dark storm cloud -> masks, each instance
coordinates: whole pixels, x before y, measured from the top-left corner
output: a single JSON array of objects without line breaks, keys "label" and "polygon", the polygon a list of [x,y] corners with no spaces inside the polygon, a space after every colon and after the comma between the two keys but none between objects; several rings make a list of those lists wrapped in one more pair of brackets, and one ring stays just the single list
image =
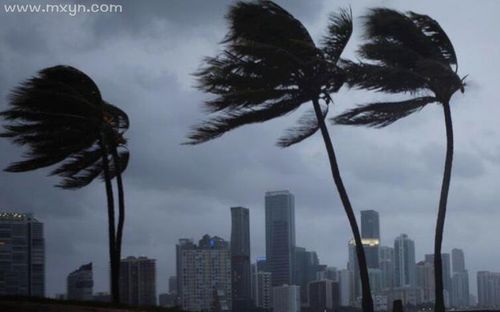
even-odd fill
[{"label": "dark storm cloud", "polygon": [[[282,150],[275,146],[276,139],[293,123],[300,113],[261,125],[244,127],[202,146],[180,146],[191,126],[204,118],[199,105],[207,96],[193,89],[193,74],[204,56],[213,55],[226,32],[225,12],[230,1],[123,1],[123,13],[68,16],[61,14],[0,15],[0,110],[6,107],[5,99],[10,89],[42,68],[62,63],[79,67],[96,81],[104,98],[127,111],[132,121],[128,136],[132,157],[126,174],[127,216],[123,254],[154,256],[158,261],[158,292],[166,291],[168,276],[175,271],[175,242],[182,237],[198,238],[207,233],[229,238],[230,230],[229,207],[240,205],[251,208],[252,240],[252,257],[264,254],[264,191],[289,188],[296,196],[297,244],[317,251],[323,263],[344,268],[347,260],[347,242],[351,237],[342,208],[332,183],[321,137],[317,135],[298,146]],[[500,4],[485,0],[480,8],[472,1],[434,3],[429,1],[295,1],[279,1],[307,26],[317,41],[324,32],[329,12],[352,4],[354,16],[365,15],[367,7],[381,5],[427,13],[437,19],[452,38],[459,56],[460,72],[471,74],[467,93],[453,98],[456,145],[454,169],[445,237],[445,250],[464,247],[471,272],[481,269],[498,270],[499,251],[489,251],[490,257],[477,257],[492,240],[490,231],[500,216],[498,211],[499,197],[493,186],[498,185],[500,150],[496,117],[500,109],[496,106],[500,43],[493,31],[499,27],[495,14]],[[416,240],[418,259],[432,250],[434,223],[444,158],[444,130],[441,107],[433,105],[412,116],[381,130],[331,126],[342,172],[355,209],[375,209],[380,211],[383,243],[391,246],[395,237],[404,231]],[[48,294],[64,291],[66,274],[85,262],[93,261],[96,272],[96,291],[107,290],[107,249],[104,187],[100,182],[74,192],[52,188],[58,179],[46,177],[47,169],[36,173],[20,174],[0,173],[0,210],[33,211],[45,224],[47,243]],[[390,96],[343,89],[335,98],[334,114],[359,103],[394,98]],[[0,167],[19,158],[21,149],[0,140]],[[361,33],[357,30],[345,56],[353,57]],[[460,11],[449,12],[451,6]]]}]

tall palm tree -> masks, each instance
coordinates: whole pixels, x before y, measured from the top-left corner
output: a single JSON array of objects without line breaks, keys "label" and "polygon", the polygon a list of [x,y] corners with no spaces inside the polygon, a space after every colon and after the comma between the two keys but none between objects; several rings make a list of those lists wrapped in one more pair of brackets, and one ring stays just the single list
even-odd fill
[{"label": "tall palm tree", "polygon": [[[109,253],[111,265],[111,283],[113,302],[119,302],[119,272],[121,241],[124,219],[124,211],[123,188],[121,176],[128,163],[129,155],[123,133],[130,126],[126,113],[103,100],[98,88],[91,78],[77,69],[69,66],[56,66],[44,69],[37,76],[27,80],[12,92],[9,102],[9,109],[0,113],[6,122],[4,126],[5,130],[0,136],[7,138],[17,145],[27,146],[28,150],[24,155],[25,159],[11,164],[5,170],[9,172],[25,172],[56,165],[49,175],[59,175],[62,179],[56,186],[65,189],[79,189],[89,184],[98,177],[104,180],[107,194],[108,212]],[[115,214],[112,181],[116,177],[119,196],[118,230],[115,230]]]},{"label": "tall palm tree", "polygon": [[366,260],[361,238],[355,216],[340,174],[332,142],[325,121],[328,111],[328,106],[331,102],[330,93],[336,92],[344,84],[344,74],[336,64],[352,33],[352,21],[350,11],[343,10],[337,15],[331,15],[327,33],[318,48],[302,24],[285,10],[271,1],[254,1],[252,2],[238,2],[231,7],[227,16],[229,23],[229,31],[222,43],[223,51],[215,57],[206,58],[202,67],[196,74],[199,83],[197,88],[216,96],[204,104],[211,114],[209,120],[196,127],[189,136],[188,144],[199,144],[216,138],[231,130],[247,124],[264,122],[293,112],[303,104],[311,102],[314,107],[298,120],[298,126],[291,128],[278,141],[279,146],[286,147],[300,142],[320,130],[329,157],[331,172],[351,227],[355,239],[363,293],[363,309],[367,312],[373,311],[373,303],[370,290]]},{"label": "tall palm tree", "polygon": [[443,107],[446,130],[447,145],[444,171],[436,226],[434,254],[436,311],[444,311],[441,248],[451,174],[453,153],[453,131],[450,104],[451,96],[458,91],[464,92],[464,83],[457,73],[458,68],[456,55],[451,41],[437,22],[428,16],[410,12],[405,14],[394,10],[383,8],[371,9],[364,25],[367,41],[359,48],[359,53],[367,62],[362,63],[344,62],[344,68],[348,74],[348,84],[353,87],[390,93],[402,93],[419,94],[417,96],[405,101],[373,103],[364,105],[346,112],[333,119],[337,124],[370,126],[380,128],[390,124],[421,109],[431,103],[439,103]]}]

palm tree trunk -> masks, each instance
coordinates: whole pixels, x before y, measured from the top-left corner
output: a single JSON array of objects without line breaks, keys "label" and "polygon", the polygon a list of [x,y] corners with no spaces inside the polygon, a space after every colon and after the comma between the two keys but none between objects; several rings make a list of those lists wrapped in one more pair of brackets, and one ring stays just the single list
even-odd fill
[{"label": "palm tree trunk", "polygon": [[[119,279],[120,275],[121,251],[123,232],[125,216],[125,209],[124,194],[123,185],[120,166],[121,166],[117,151],[116,146],[114,146],[112,152],[113,160],[116,172],[116,177],[118,193],[118,199],[119,211],[117,231],[116,238],[115,253],[115,257],[117,260],[117,274]],[[118,290],[118,296],[120,293],[118,288]]]},{"label": "palm tree trunk", "polygon": [[118,282],[116,267],[115,248],[116,250],[115,241],[115,224],[114,203],[114,199],[109,168],[107,149],[101,138],[100,144],[102,152],[103,171],[106,191],[107,198],[108,212],[108,229],[109,249],[109,253],[111,270],[111,274],[110,281],[112,302],[119,303]]},{"label": "palm tree trunk", "polygon": [[326,126],[318,99],[316,97],[313,101],[314,109],[328,155],[332,174],[336,186],[345,211],[347,215],[352,232],[354,237],[362,287],[362,308],[364,312],[374,312],[373,301],[371,294],[367,265],[365,254],[358,225],[346,190],[341,177],[332,142],[328,130]]},{"label": "palm tree trunk", "polygon": [[441,190],[435,236],[434,257],[435,279],[435,312],[444,312],[445,308],[443,290],[443,276],[441,251],[446,213],[447,203],[451,176],[453,157],[453,145],[454,145],[452,120],[449,103],[447,100],[443,105],[446,129],[447,144],[445,164],[444,172]]}]

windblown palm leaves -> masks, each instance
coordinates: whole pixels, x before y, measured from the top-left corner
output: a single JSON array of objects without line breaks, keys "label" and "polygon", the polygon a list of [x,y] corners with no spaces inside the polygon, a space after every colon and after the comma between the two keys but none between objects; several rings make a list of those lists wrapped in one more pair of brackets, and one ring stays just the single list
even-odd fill
[{"label": "windblown palm leaves", "polygon": [[[329,30],[321,48],[316,47],[308,32],[300,22],[282,8],[270,1],[239,2],[232,7],[227,17],[230,25],[230,30],[223,42],[224,51],[217,56],[205,58],[205,65],[197,73],[199,89],[216,96],[205,103],[208,111],[213,114],[212,118],[195,129],[189,136],[189,144],[199,144],[218,137],[227,132],[243,125],[262,122],[291,113],[305,103],[320,97],[325,100],[325,105],[331,102],[329,94],[338,90],[343,84],[343,76],[336,64],[352,32],[352,24],[349,12],[343,10],[340,15],[331,17]],[[313,134],[319,129],[314,115],[309,112],[299,122],[299,126],[290,130],[277,143],[282,146],[288,146],[299,142]],[[326,105],[323,110],[325,116],[327,111]]]},{"label": "windblown palm leaves", "polygon": [[452,43],[439,24],[429,16],[410,12],[405,14],[389,9],[379,8],[372,10],[366,18],[365,29],[366,43],[361,46],[359,54],[369,62],[364,63],[344,62],[344,68],[348,74],[348,84],[353,87],[390,93],[408,93],[418,95],[406,101],[375,103],[367,104],[348,111],[334,118],[335,123],[349,125],[362,125],[374,127],[384,127],[423,108],[427,105],[434,102],[442,104],[445,118],[447,144],[445,164],[436,228],[434,254],[436,311],[445,312],[443,289],[441,248],[453,157],[453,131],[451,113],[449,102],[453,94],[460,90],[463,94],[465,84],[457,73],[458,68],[457,59]]},{"label": "windblown palm leaves", "polygon": [[[24,155],[26,159],[12,164],[4,170],[11,172],[24,172],[54,165],[59,165],[50,174],[62,176],[62,180],[57,186],[70,189],[85,187],[96,178],[103,175],[102,168],[102,148],[99,143],[102,137],[109,149],[113,146],[113,139],[118,147],[125,143],[121,134],[128,128],[128,118],[124,112],[116,107],[103,101],[97,87],[91,79],[83,73],[74,68],[66,66],[57,66],[42,70],[39,75],[25,82],[11,94],[10,103],[11,108],[0,114],[9,124],[4,125],[5,131],[0,136],[8,138],[16,144],[29,147],[29,151]],[[128,162],[128,153],[125,149],[121,154],[121,172],[125,169]],[[115,170],[111,170],[112,175],[116,174]]]},{"label": "windblown palm leaves", "polygon": [[5,130],[0,136],[10,139],[14,143],[28,148],[23,160],[10,165],[5,170],[11,172],[25,172],[55,165],[50,174],[60,176],[61,180],[56,186],[66,189],[76,189],[84,187],[99,177],[105,182],[108,200],[110,254],[112,270],[112,295],[115,302],[119,302],[118,278],[122,232],[124,217],[124,209],[123,196],[120,196],[118,230],[115,232],[114,204],[111,180],[117,178],[119,195],[124,195],[121,183],[121,175],[128,165],[129,155],[123,133],[129,126],[128,116],[120,109],[104,101],[95,82],[81,71],[69,66],[56,66],[39,71],[39,75],[26,81],[12,92],[9,103],[11,107],[0,114],[6,122],[4,126]]},{"label": "windblown palm leaves", "polygon": [[278,146],[286,147],[300,142],[320,130],[327,150],[333,177],[350,223],[356,241],[363,289],[363,309],[367,312],[373,311],[373,307],[364,252],[355,216],[341,178],[332,143],[324,121],[328,112],[328,106],[332,101],[329,94],[336,92],[345,83],[345,73],[336,65],[352,33],[352,21],[350,12],[344,10],[330,18],[327,34],[318,48],[302,24],[285,10],[271,1],[256,1],[252,2],[239,2],[232,6],[227,17],[230,26],[226,38],[222,41],[223,51],[215,57],[206,58],[203,67],[196,73],[199,89],[215,96],[204,104],[211,117],[193,130],[189,137],[188,144],[199,144],[216,138],[227,132],[244,125],[263,122],[291,113],[305,103],[312,102],[312,109],[299,119],[298,125],[286,131],[285,135],[278,140]]},{"label": "windblown palm leaves", "polygon": [[348,84],[353,87],[390,93],[426,94],[409,100],[397,102],[372,103],[359,107],[337,116],[334,120],[337,124],[362,125],[377,127],[384,127],[434,102],[447,103],[455,92],[464,88],[463,80],[457,75],[457,61],[454,49],[449,39],[438,23],[429,17],[411,12],[407,14],[384,8],[372,9],[366,18],[365,27],[365,34],[367,41],[359,50],[360,55],[370,63],[359,63],[344,61],[343,66],[348,74]]}]

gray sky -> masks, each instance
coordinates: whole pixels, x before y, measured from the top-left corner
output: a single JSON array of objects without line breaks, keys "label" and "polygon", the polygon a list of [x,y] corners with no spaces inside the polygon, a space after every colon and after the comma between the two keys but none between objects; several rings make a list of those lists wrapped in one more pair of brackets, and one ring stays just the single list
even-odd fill
[{"label": "gray sky", "polygon": [[[230,206],[246,206],[251,210],[252,258],[265,254],[264,229],[264,193],[269,190],[288,189],[296,196],[296,239],[298,245],[317,251],[322,263],[344,269],[347,259],[347,242],[352,236],[332,182],[322,140],[319,134],[297,146],[283,150],[275,146],[275,141],[287,127],[292,125],[300,113],[260,125],[241,128],[214,141],[196,147],[180,145],[192,125],[203,118],[200,104],[207,96],[192,88],[194,82],[191,73],[197,69],[203,56],[214,56],[226,31],[224,16],[229,1],[170,0],[166,1],[123,1],[123,14],[81,14],[74,17],[63,14],[7,14],[0,6],[0,110],[5,109],[9,90],[44,67],[65,64],[77,67],[95,79],[105,99],[128,112],[132,123],[128,134],[132,160],[125,176],[127,211],[123,255],[144,255],[157,259],[158,293],[167,291],[168,277],[175,272],[175,244],[179,238],[188,237],[197,240],[206,233],[230,239]],[[355,18],[365,14],[368,7],[384,6],[427,14],[438,20],[453,42],[458,56],[460,75],[469,74],[467,92],[453,96],[452,107],[455,130],[455,161],[446,222],[443,252],[463,247],[472,283],[471,291],[475,293],[475,271],[480,270],[499,271],[500,249],[496,248],[500,216],[498,183],[500,156],[498,117],[498,72],[500,68],[499,1],[367,1],[282,1],[278,2],[303,22],[317,41],[324,32],[329,13],[350,4]],[[355,210],[374,209],[380,212],[383,245],[392,245],[396,236],[404,232],[416,241],[417,262],[433,250],[433,235],[445,148],[445,135],[441,107],[433,105],[382,130],[330,126],[344,179]],[[0,173],[0,211],[32,211],[45,225],[47,252],[47,295],[64,292],[66,275],[83,263],[94,261],[96,291],[107,290],[107,221],[104,187],[99,181],[79,191],[64,191],[52,187],[58,178],[46,177],[48,170],[22,174]],[[335,97],[331,116],[355,105],[378,99],[389,99],[393,96],[342,89]],[[0,168],[18,159],[22,150],[2,139],[0,143]],[[344,56],[352,58],[360,39],[360,21],[356,19],[354,36]]]}]

